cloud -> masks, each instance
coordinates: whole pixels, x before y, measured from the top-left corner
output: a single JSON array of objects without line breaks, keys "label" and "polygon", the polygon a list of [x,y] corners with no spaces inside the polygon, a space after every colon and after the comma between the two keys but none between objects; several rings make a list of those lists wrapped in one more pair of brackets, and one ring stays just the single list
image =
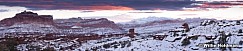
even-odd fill
[{"label": "cloud", "polygon": [[0,10],[0,12],[7,12],[9,10]]},{"label": "cloud", "polygon": [[87,13],[94,12],[96,11],[90,10],[85,10],[83,11],[79,11],[82,13]]},{"label": "cloud", "polygon": [[78,9],[79,11],[79,9],[82,10],[135,10],[133,8],[121,6],[80,6],[74,9]]},{"label": "cloud", "polygon": [[196,7],[203,8],[232,8],[234,6],[243,6],[243,2],[233,1],[231,2],[206,2],[196,3],[198,4],[194,6]]},{"label": "cloud", "polygon": [[26,0],[0,0],[0,2],[5,2],[14,3],[21,2],[25,3],[26,2],[30,2]]},{"label": "cloud", "polygon": [[0,10],[5,12],[6,11],[22,11],[28,9],[24,7],[14,6],[9,7],[11,6],[4,6],[0,5]]},{"label": "cloud", "polygon": [[131,12],[127,12],[130,13],[163,13],[159,11],[133,11]]},{"label": "cloud", "polygon": [[56,10],[60,9],[69,10],[135,10],[152,10],[156,9],[165,10],[178,10],[184,7],[190,6],[190,4],[195,3],[195,2],[187,0],[10,0],[0,0],[0,5],[13,6],[19,6],[29,8],[31,10]]},{"label": "cloud", "polygon": [[243,1],[243,0],[194,0],[197,1]]},{"label": "cloud", "polygon": [[[200,0],[202,1],[196,0],[197,1],[183,0],[0,0],[0,5],[11,6],[19,6],[28,8],[30,10],[183,10],[183,8],[230,8],[233,6],[243,5],[243,2],[234,1],[228,2],[200,2],[203,1],[207,1],[205,0]],[[220,0],[223,1],[229,1],[227,0]]]},{"label": "cloud", "polygon": [[180,16],[196,16],[198,14],[180,14],[182,15],[177,15]]}]

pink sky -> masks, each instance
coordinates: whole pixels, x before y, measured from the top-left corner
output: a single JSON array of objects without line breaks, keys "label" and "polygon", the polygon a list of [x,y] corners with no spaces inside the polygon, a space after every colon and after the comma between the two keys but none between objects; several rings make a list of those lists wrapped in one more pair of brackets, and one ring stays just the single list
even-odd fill
[{"label": "pink sky", "polygon": [[[197,18],[199,17],[204,18],[208,18],[225,19],[230,19],[232,20],[243,19],[243,15],[242,14],[243,8],[235,6],[236,7],[230,8],[218,9],[200,10],[187,9],[175,11],[159,10],[122,10],[124,11],[120,10],[33,10],[29,10],[27,11],[32,11],[37,13],[41,15],[53,15],[55,19],[62,19],[76,17],[96,18],[98,17],[101,18],[107,18],[113,21],[118,22],[124,22],[129,21],[133,19],[143,18],[152,16],[159,17],[179,18],[183,18],[181,19],[188,18]],[[0,14],[1,18],[0,19],[7,18],[12,17],[17,13],[19,13],[27,9],[23,7],[14,7],[0,6],[1,7],[6,7],[4,8],[0,8],[1,9],[8,9],[11,11],[5,12],[0,12]],[[85,11],[95,11],[93,12],[83,12]]]},{"label": "pink sky", "polygon": [[[49,9],[51,10],[46,9],[34,10],[26,7],[20,6],[10,6],[0,5],[0,19],[2,19],[12,17],[17,13],[19,13],[25,10],[35,12],[41,15],[54,15],[52,16],[56,19],[65,19],[74,17],[93,18],[107,18],[110,20],[117,22],[125,22],[130,21],[134,19],[136,19],[154,16],[155,17],[160,17],[179,18],[183,18],[181,19],[190,18],[199,18],[197,17],[204,18],[210,18],[221,19],[236,20],[243,19],[243,3],[241,2],[222,2],[219,4],[214,4],[216,3],[211,4],[211,2],[207,2],[203,3],[194,3],[190,5],[196,5],[196,7],[193,7],[189,8],[183,7],[182,9],[174,10],[170,10],[169,8],[175,8],[173,7],[169,7],[172,5],[168,5],[168,7],[167,9],[158,9],[142,10],[134,9],[137,7],[131,8],[132,7],[116,6],[105,5],[101,6],[80,6],[80,10],[78,6],[78,8],[67,8],[63,7],[66,9]],[[46,8],[46,6],[43,7],[42,5],[36,5],[37,7],[35,8]],[[66,4],[63,5],[68,5],[73,6],[72,3],[68,3]],[[210,0],[211,1],[222,1],[220,0]],[[47,8],[51,7],[55,7],[53,6],[48,6]],[[27,5],[32,7],[34,5]],[[235,1],[233,0],[226,0],[229,1]],[[85,9],[89,9],[90,10],[85,10]],[[206,0],[206,1],[210,1],[208,0]],[[198,1],[200,0],[195,0]],[[175,6],[178,7],[180,6]],[[241,0],[237,0],[239,1]],[[146,8],[145,6],[144,8]]]}]

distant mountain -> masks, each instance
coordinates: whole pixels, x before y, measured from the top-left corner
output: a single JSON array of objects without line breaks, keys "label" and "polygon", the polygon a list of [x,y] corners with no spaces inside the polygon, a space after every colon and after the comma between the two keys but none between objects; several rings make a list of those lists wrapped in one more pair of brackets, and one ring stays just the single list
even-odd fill
[{"label": "distant mountain", "polygon": [[151,22],[158,21],[169,20],[173,20],[173,18],[161,17],[149,17],[145,18],[135,19],[129,22],[121,23],[122,24],[143,24]]},{"label": "distant mountain", "polygon": [[31,23],[46,24],[51,24],[49,25],[53,24],[53,17],[50,15],[39,15],[36,13],[25,11],[20,13],[19,13],[15,15],[15,16],[11,18],[7,18],[0,21],[0,25],[1,24],[4,26],[10,26],[15,24],[20,23],[26,24]]},{"label": "distant mountain", "polygon": [[[183,23],[189,23],[190,27],[195,27],[201,25],[199,24],[193,24],[196,23],[201,23],[201,21],[206,20],[211,20],[209,19],[194,18],[182,19],[176,19],[164,17],[151,17],[136,19],[129,22],[118,23],[116,24],[112,21],[111,21],[106,18],[87,19],[79,18],[60,19],[57,19],[53,20],[53,17],[50,15],[39,15],[36,13],[31,12],[27,11],[25,11],[15,15],[15,16],[11,18],[7,18],[0,21],[0,25],[2,26],[2,30],[0,27],[0,32],[1,30],[6,33],[9,33],[10,29],[11,31],[12,32],[38,32],[45,33],[50,32],[54,33],[67,34],[84,34],[88,33],[99,34],[116,34],[125,33],[129,30],[128,29],[134,28],[136,33],[159,33],[173,29],[176,27],[180,27]],[[41,31],[44,30],[41,28],[49,28],[50,30]],[[51,26],[52,27],[48,27],[38,26],[39,25]],[[23,31],[25,30],[31,30],[29,31]],[[15,27],[17,26],[22,26],[20,27]],[[161,28],[158,28],[159,27]]]},{"label": "distant mountain", "polygon": [[[122,29],[123,28],[121,28],[112,21],[109,20],[105,18],[93,19],[89,19],[75,18],[72,18],[68,19],[58,19],[54,20],[54,22],[58,28],[63,29],[67,29],[75,31],[75,30],[80,32],[75,32],[78,33],[90,33],[105,34],[118,34],[124,32]],[[64,33],[66,33],[65,31]],[[76,30],[77,29],[79,30]]]},{"label": "distant mountain", "polygon": [[[201,25],[198,23],[201,23],[201,21],[206,20],[216,20],[214,19],[198,18],[192,18],[180,19],[176,19],[164,17],[150,17],[146,18],[136,19],[129,22],[123,23],[125,22],[121,23],[117,23],[119,26],[125,29],[133,28],[137,29],[135,31],[138,33],[158,33],[174,29],[174,28],[179,27],[184,23],[190,23],[188,24],[192,27],[195,27]],[[158,28],[159,27],[161,28]]]},{"label": "distant mountain", "polygon": [[46,34],[50,33],[67,34],[88,34],[86,33],[93,34],[120,34],[124,32],[121,28],[112,21],[109,20],[105,18],[93,19],[87,19],[77,18],[63,19],[59,19],[53,20],[53,17],[50,15],[39,15],[36,13],[34,13],[29,11],[25,11],[20,13],[19,13],[15,15],[15,16],[11,18],[7,18],[0,21],[0,32],[3,33],[24,33],[22,32],[29,33],[42,33]]},{"label": "distant mountain", "polygon": [[58,19],[54,20],[54,22],[56,25],[62,27],[63,28],[67,27],[65,28],[76,28],[81,27],[79,28],[84,27],[90,27],[101,28],[102,27],[107,28],[120,29],[114,22],[107,19],[107,18],[93,19],[89,19],[75,18],[72,18],[68,19]]}]

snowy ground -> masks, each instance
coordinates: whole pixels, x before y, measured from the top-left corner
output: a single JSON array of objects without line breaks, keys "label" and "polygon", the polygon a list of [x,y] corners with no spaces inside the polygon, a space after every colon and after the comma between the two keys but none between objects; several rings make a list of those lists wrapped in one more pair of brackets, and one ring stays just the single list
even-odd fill
[{"label": "snowy ground", "polygon": [[[243,24],[241,23],[237,23],[237,21],[236,20],[228,21],[221,21],[217,20],[213,22],[207,20],[200,23],[189,23],[190,32],[189,30],[188,32],[182,31],[186,29],[181,28],[181,23],[166,24],[160,25],[154,25],[142,27],[135,28],[135,30],[140,32],[135,38],[131,38],[127,36],[120,37],[116,37],[102,38],[93,40],[81,41],[83,42],[78,41],[78,38],[71,39],[59,38],[52,40],[42,40],[30,41],[30,43],[20,44],[17,46],[18,50],[19,50],[23,51],[28,50],[29,46],[41,47],[40,48],[40,49],[44,49],[48,47],[52,47],[57,51],[61,50],[61,47],[65,47],[65,50],[72,51],[83,51],[87,50],[96,51],[221,51],[222,49],[223,48],[215,47],[210,47],[212,48],[205,47],[205,44],[209,44],[216,45],[221,43],[225,40],[225,44],[233,45],[237,45],[239,47],[225,48],[226,51],[242,51],[243,43],[243,34],[242,30],[243,28]],[[152,36],[159,35],[159,34],[164,35],[168,35],[162,40],[157,40]],[[180,30],[175,33],[170,32],[174,30]],[[113,30],[106,30],[108,32]],[[161,32],[156,32],[156,31],[160,31]],[[224,40],[223,37],[226,37]],[[96,29],[99,30],[101,29]],[[101,33],[103,32],[98,32]],[[142,33],[144,34],[139,34]]]}]

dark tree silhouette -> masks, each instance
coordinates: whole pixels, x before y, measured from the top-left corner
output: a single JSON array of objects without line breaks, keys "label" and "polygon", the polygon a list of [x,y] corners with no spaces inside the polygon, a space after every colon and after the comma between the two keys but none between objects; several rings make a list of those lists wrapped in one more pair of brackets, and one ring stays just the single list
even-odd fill
[{"label": "dark tree silhouette", "polygon": [[241,22],[240,21],[236,21],[236,25],[240,25]]},{"label": "dark tree silhouette", "polygon": [[238,33],[243,33],[242,28],[241,30],[240,28]]},{"label": "dark tree silhouette", "polygon": [[[221,32],[219,40],[219,42],[217,43],[222,44],[227,44],[227,38],[228,36],[224,33],[226,32]],[[227,49],[225,47],[221,47],[219,48],[223,51]]]},{"label": "dark tree silhouette", "polygon": [[187,23],[184,23],[182,26],[184,27],[186,32],[189,32],[190,31],[189,26]]},{"label": "dark tree silhouette", "polygon": [[184,46],[191,44],[189,43],[191,43],[189,38],[184,38],[186,39],[183,39],[182,43],[181,41],[183,47]]},{"label": "dark tree silhouette", "polygon": [[134,38],[135,36],[135,29],[129,29],[129,37]]},{"label": "dark tree silhouette", "polygon": [[17,47],[18,43],[16,40],[18,39],[14,38],[9,38],[11,39],[6,39],[6,41],[0,43],[0,51],[2,50],[5,51],[17,51],[16,45]]}]

